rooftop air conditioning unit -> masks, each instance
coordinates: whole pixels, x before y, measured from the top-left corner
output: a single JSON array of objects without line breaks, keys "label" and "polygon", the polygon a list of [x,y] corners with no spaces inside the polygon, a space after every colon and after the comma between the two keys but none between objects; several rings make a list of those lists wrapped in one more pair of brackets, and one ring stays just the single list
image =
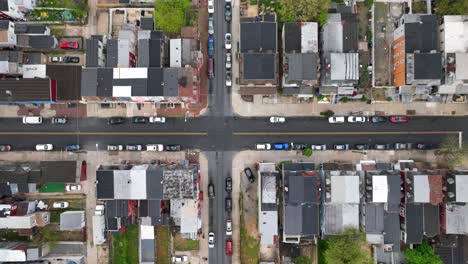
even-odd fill
[{"label": "rooftop air conditioning unit", "polygon": [[456,181],[452,178],[450,176],[447,180],[447,183],[452,184],[456,183],[454,182]]}]

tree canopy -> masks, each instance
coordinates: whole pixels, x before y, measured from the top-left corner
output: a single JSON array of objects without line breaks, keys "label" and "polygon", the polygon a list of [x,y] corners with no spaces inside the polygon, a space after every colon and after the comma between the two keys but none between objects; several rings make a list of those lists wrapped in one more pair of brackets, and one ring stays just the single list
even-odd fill
[{"label": "tree canopy", "polygon": [[468,15],[468,1],[464,0],[437,0],[435,1],[436,13],[441,16],[446,15]]},{"label": "tree canopy", "polygon": [[311,264],[312,262],[310,258],[311,257],[305,256],[299,256],[295,258],[294,263],[297,264]]},{"label": "tree canopy", "polygon": [[444,164],[447,168],[452,169],[457,166],[463,163],[465,157],[468,153],[468,149],[466,145],[462,145],[460,149],[458,139],[455,137],[446,137],[441,143],[434,153],[441,158]]},{"label": "tree canopy", "polygon": [[423,241],[423,243],[419,245],[415,246],[415,248],[411,249],[405,249],[404,252],[407,264],[442,264],[442,262],[440,258],[436,255],[434,253],[432,249],[427,242],[428,241]]},{"label": "tree canopy", "polygon": [[330,3],[330,0],[279,0],[281,7],[279,11],[279,15],[281,22],[308,21],[314,21],[318,22],[322,25],[326,23],[329,3]]},{"label": "tree canopy", "polygon": [[181,27],[183,27],[185,23],[185,17],[186,11],[190,8],[191,4],[189,0],[155,0],[155,8],[154,17],[157,28],[167,32],[175,33],[180,31]]},{"label": "tree canopy", "polygon": [[370,252],[365,250],[367,244],[364,233],[356,229],[349,228],[344,231],[342,235],[332,236],[327,242],[327,248],[324,254],[325,263],[330,264],[370,264],[372,261],[370,256]]}]

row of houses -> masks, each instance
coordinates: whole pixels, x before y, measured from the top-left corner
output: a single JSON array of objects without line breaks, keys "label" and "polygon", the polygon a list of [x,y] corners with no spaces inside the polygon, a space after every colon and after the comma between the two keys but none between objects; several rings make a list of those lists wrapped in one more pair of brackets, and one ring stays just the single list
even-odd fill
[{"label": "row of houses", "polygon": [[[330,236],[341,234],[347,228],[360,228],[365,232],[368,243],[373,245],[384,253],[391,255],[400,251],[406,246],[422,243],[423,239],[435,240],[440,238],[447,239],[451,236],[464,236],[468,230],[468,210],[466,190],[468,186],[468,171],[450,171],[437,169],[426,163],[415,162],[411,160],[401,160],[394,164],[371,161],[362,161],[358,164],[322,163],[318,169],[314,163],[283,163],[281,172],[276,171],[274,163],[259,163],[259,228],[262,245],[277,246],[277,242],[299,244],[316,243],[318,239],[325,239]],[[283,188],[277,188],[280,182]]]}]

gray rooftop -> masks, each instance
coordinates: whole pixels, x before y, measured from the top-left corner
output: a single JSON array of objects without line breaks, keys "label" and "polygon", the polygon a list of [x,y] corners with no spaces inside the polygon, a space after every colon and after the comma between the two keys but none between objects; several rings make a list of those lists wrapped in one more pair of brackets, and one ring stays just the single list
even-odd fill
[{"label": "gray rooftop", "polygon": [[85,43],[86,43],[86,67],[98,67],[98,63],[99,59],[98,57],[99,43],[100,41],[96,38],[89,38],[91,39],[87,39]]},{"label": "gray rooftop", "polygon": [[406,203],[406,231],[407,237],[406,242],[410,244],[419,244],[422,242],[423,234],[423,204],[416,204]]},{"label": "gray rooftop", "polygon": [[386,244],[393,245],[393,251],[399,252],[400,250],[400,217],[398,212],[394,212],[392,213],[385,213],[384,216],[384,243]]},{"label": "gray rooftop", "polygon": [[240,48],[241,52],[247,52],[251,51],[256,52],[265,52],[269,51],[276,52],[277,50],[277,22],[241,22],[240,25],[241,36],[240,37]]},{"label": "gray rooftop", "polygon": [[423,53],[425,52],[429,52],[432,50],[439,50],[439,33],[438,20],[437,15],[421,15],[407,14],[402,17],[405,21],[404,27],[405,33],[405,47],[406,53],[413,53],[416,49]]},{"label": "gray rooftop", "polygon": [[314,53],[295,53],[293,54],[286,54],[287,60],[287,67],[286,83],[301,82],[304,80],[310,81],[311,80],[317,80],[317,63],[318,55]]},{"label": "gray rooftop", "polygon": [[384,204],[380,203],[368,203],[365,207],[365,232],[369,234],[382,234],[384,230]]},{"label": "gray rooftop", "polygon": [[442,53],[414,53],[414,79],[417,80],[440,80],[442,77]]},{"label": "gray rooftop", "polygon": [[243,79],[248,80],[276,80],[276,58],[275,54],[271,53],[266,54],[258,53],[244,53],[243,56]]},{"label": "gray rooftop", "polygon": [[81,230],[85,225],[85,211],[67,211],[60,214],[60,230],[62,231],[66,231]]}]

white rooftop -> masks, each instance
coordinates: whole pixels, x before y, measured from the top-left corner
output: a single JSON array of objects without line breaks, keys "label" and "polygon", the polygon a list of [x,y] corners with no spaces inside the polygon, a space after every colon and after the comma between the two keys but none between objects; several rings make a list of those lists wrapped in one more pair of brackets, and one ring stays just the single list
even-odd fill
[{"label": "white rooftop", "polygon": [[421,203],[429,203],[430,201],[430,194],[429,179],[427,175],[414,175],[414,182],[413,186],[414,194],[414,202]]},{"label": "white rooftop", "polygon": [[141,239],[149,239],[154,240],[154,226],[148,225],[140,225],[140,235]]},{"label": "white rooftop", "polygon": [[385,203],[387,202],[388,194],[388,189],[387,176],[385,175],[374,175],[372,179],[372,188],[373,193],[372,198],[373,202],[380,203]]},{"label": "white rooftop", "polygon": [[196,200],[189,199],[185,199],[183,204],[181,208],[181,215],[180,232],[183,233],[196,233],[197,231],[201,226],[201,224],[198,217],[198,205]]},{"label": "white rooftop", "polygon": [[449,234],[463,234],[463,235],[468,233],[468,205],[458,205],[448,204],[446,207],[446,233]]},{"label": "white rooftop", "polygon": [[130,86],[113,86],[112,92],[112,96],[115,97],[131,97],[132,93],[132,87]]},{"label": "white rooftop", "polygon": [[146,199],[146,193],[147,195],[146,186],[146,171],[139,169],[134,169],[130,170],[118,170],[114,171],[114,199],[124,199],[141,200]]},{"label": "white rooftop", "polygon": [[456,202],[468,202],[468,175],[457,175],[455,176],[456,196]]},{"label": "white rooftop", "polygon": [[317,53],[318,51],[318,23],[314,22],[304,22],[302,23],[301,32],[301,53]]},{"label": "white rooftop", "polygon": [[36,214],[29,214],[31,215],[20,216],[16,216],[4,217],[0,218],[0,229],[28,229],[37,226],[36,218]]},{"label": "white rooftop", "polygon": [[139,68],[114,68],[113,71],[113,78],[116,79],[147,79],[148,77],[148,69],[146,68],[141,67]]},{"label": "white rooftop", "polygon": [[23,78],[46,78],[46,65],[44,64],[34,64],[29,65],[25,64],[23,66]]},{"label": "white rooftop", "polygon": [[468,80],[468,53],[457,53],[455,54],[456,60],[456,67],[455,78],[458,80]]},{"label": "white rooftop", "polygon": [[260,244],[263,245],[270,245],[274,244],[274,236],[278,236],[278,215],[277,211],[261,211],[259,214],[259,222],[260,226],[259,230],[260,234]]},{"label": "white rooftop", "polygon": [[1,249],[0,249],[0,259],[3,261],[20,261],[24,262],[27,260],[26,257],[26,252],[22,250]]},{"label": "white rooftop", "polygon": [[358,53],[330,53],[330,63],[331,69],[330,76],[331,80],[359,80],[359,64]]},{"label": "white rooftop", "polygon": [[269,176],[271,175],[261,175],[261,182],[262,187],[261,196],[261,203],[266,203],[275,204],[276,202],[276,177],[275,175]]},{"label": "white rooftop", "polygon": [[360,193],[359,186],[359,176],[331,176],[331,203],[360,203],[359,194]]},{"label": "white rooftop", "polygon": [[182,67],[182,39],[171,39],[170,42],[170,67]]},{"label": "white rooftop", "polygon": [[445,51],[446,53],[463,52],[468,52],[468,16],[444,16],[444,35]]}]

